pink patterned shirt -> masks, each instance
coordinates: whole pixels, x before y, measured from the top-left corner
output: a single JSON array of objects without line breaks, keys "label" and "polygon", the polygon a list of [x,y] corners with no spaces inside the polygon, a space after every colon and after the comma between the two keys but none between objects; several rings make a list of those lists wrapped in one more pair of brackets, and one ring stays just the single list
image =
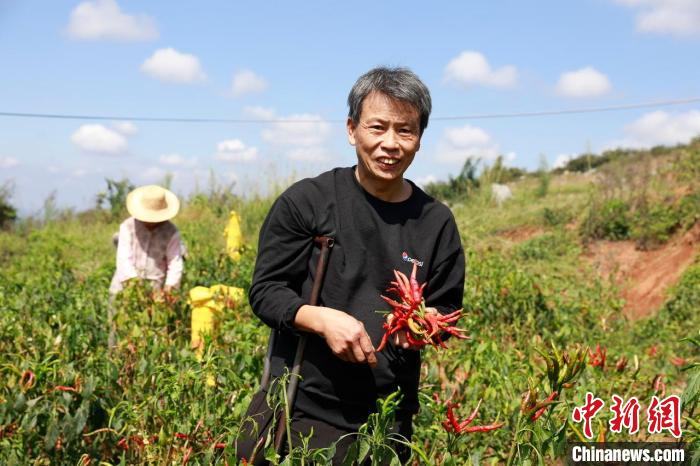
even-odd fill
[{"label": "pink patterned shirt", "polygon": [[139,278],[153,281],[156,287],[170,286],[175,287],[179,285],[182,276],[184,247],[181,242],[179,232],[175,226],[169,221],[163,223],[152,230],[147,229],[142,222],[130,217],[120,225],[116,264],[116,270],[110,286],[110,293],[117,293],[123,289],[122,282],[134,278]]}]

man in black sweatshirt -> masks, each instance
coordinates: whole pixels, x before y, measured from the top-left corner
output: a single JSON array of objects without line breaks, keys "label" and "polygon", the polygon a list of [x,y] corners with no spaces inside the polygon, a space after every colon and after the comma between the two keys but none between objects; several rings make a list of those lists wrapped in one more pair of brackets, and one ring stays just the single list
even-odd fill
[{"label": "man in black sweatshirt", "polygon": [[[412,416],[419,410],[417,397],[420,369],[420,352],[409,345],[401,331],[381,353],[374,352],[383,335],[384,315],[376,311],[388,309],[382,298],[396,269],[408,274],[416,263],[418,282],[428,282],[423,296],[431,312],[448,313],[462,307],[465,264],[463,251],[454,218],[448,208],[402,177],[420,147],[421,136],[428,123],[432,102],[427,88],[412,71],[402,68],[375,68],[359,78],[350,92],[347,131],[350,144],[356,147],[357,166],[337,169],[295,183],[275,201],[261,229],[258,254],[249,299],[254,312],[263,322],[278,332],[271,359],[272,376],[280,376],[293,360],[300,332],[307,332],[308,338],[291,425],[295,440],[313,430],[310,448],[326,447],[344,434],[356,431],[376,407],[376,400],[400,388],[403,398],[397,416],[396,431],[410,439]],[[319,252],[313,245],[313,238],[321,235],[335,238],[318,306],[307,304]],[[347,438],[337,445],[336,459],[341,461],[352,439]]]}]

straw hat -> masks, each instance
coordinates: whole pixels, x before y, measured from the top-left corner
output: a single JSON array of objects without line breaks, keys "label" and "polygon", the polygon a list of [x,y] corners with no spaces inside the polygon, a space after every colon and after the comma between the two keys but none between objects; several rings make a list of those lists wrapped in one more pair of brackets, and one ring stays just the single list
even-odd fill
[{"label": "straw hat", "polygon": [[154,223],[166,221],[174,217],[179,212],[180,203],[175,194],[168,190],[158,185],[147,185],[135,189],[129,193],[126,200],[126,204],[129,214],[138,220],[145,222]]}]

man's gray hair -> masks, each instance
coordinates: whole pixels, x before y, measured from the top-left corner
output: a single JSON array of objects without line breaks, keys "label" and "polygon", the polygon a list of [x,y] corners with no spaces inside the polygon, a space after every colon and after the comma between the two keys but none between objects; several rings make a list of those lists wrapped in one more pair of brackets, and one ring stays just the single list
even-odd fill
[{"label": "man's gray hair", "polygon": [[360,76],[353,86],[348,97],[349,112],[348,116],[354,123],[358,125],[364,99],[373,92],[378,92],[394,99],[411,104],[418,111],[420,118],[420,131],[421,135],[427,126],[432,107],[430,94],[428,89],[418,77],[417,75],[407,68],[397,67],[398,68],[377,67]]}]

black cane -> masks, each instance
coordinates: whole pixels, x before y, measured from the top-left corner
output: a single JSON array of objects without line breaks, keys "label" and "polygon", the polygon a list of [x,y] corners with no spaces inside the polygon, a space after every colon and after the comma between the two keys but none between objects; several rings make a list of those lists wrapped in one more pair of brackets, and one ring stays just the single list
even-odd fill
[{"label": "black cane", "polygon": [[[328,262],[328,255],[330,250],[334,244],[334,239],[330,237],[321,236],[314,238],[314,242],[320,245],[321,249],[316,269],[316,273],[313,282],[311,294],[309,300],[309,305],[314,306],[318,304],[318,300]],[[299,381],[300,369],[307,340],[307,336],[302,334],[299,338],[288,386],[286,391],[287,411],[291,415],[294,405]],[[283,441],[286,431],[286,412],[282,412],[279,422],[276,428],[274,446],[277,454],[282,455]],[[261,384],[266,388],[269,383],[270,375],[270,359],[275,338],[276,333],[273,329],[271,333],[271,337],[265,362]]]}]

